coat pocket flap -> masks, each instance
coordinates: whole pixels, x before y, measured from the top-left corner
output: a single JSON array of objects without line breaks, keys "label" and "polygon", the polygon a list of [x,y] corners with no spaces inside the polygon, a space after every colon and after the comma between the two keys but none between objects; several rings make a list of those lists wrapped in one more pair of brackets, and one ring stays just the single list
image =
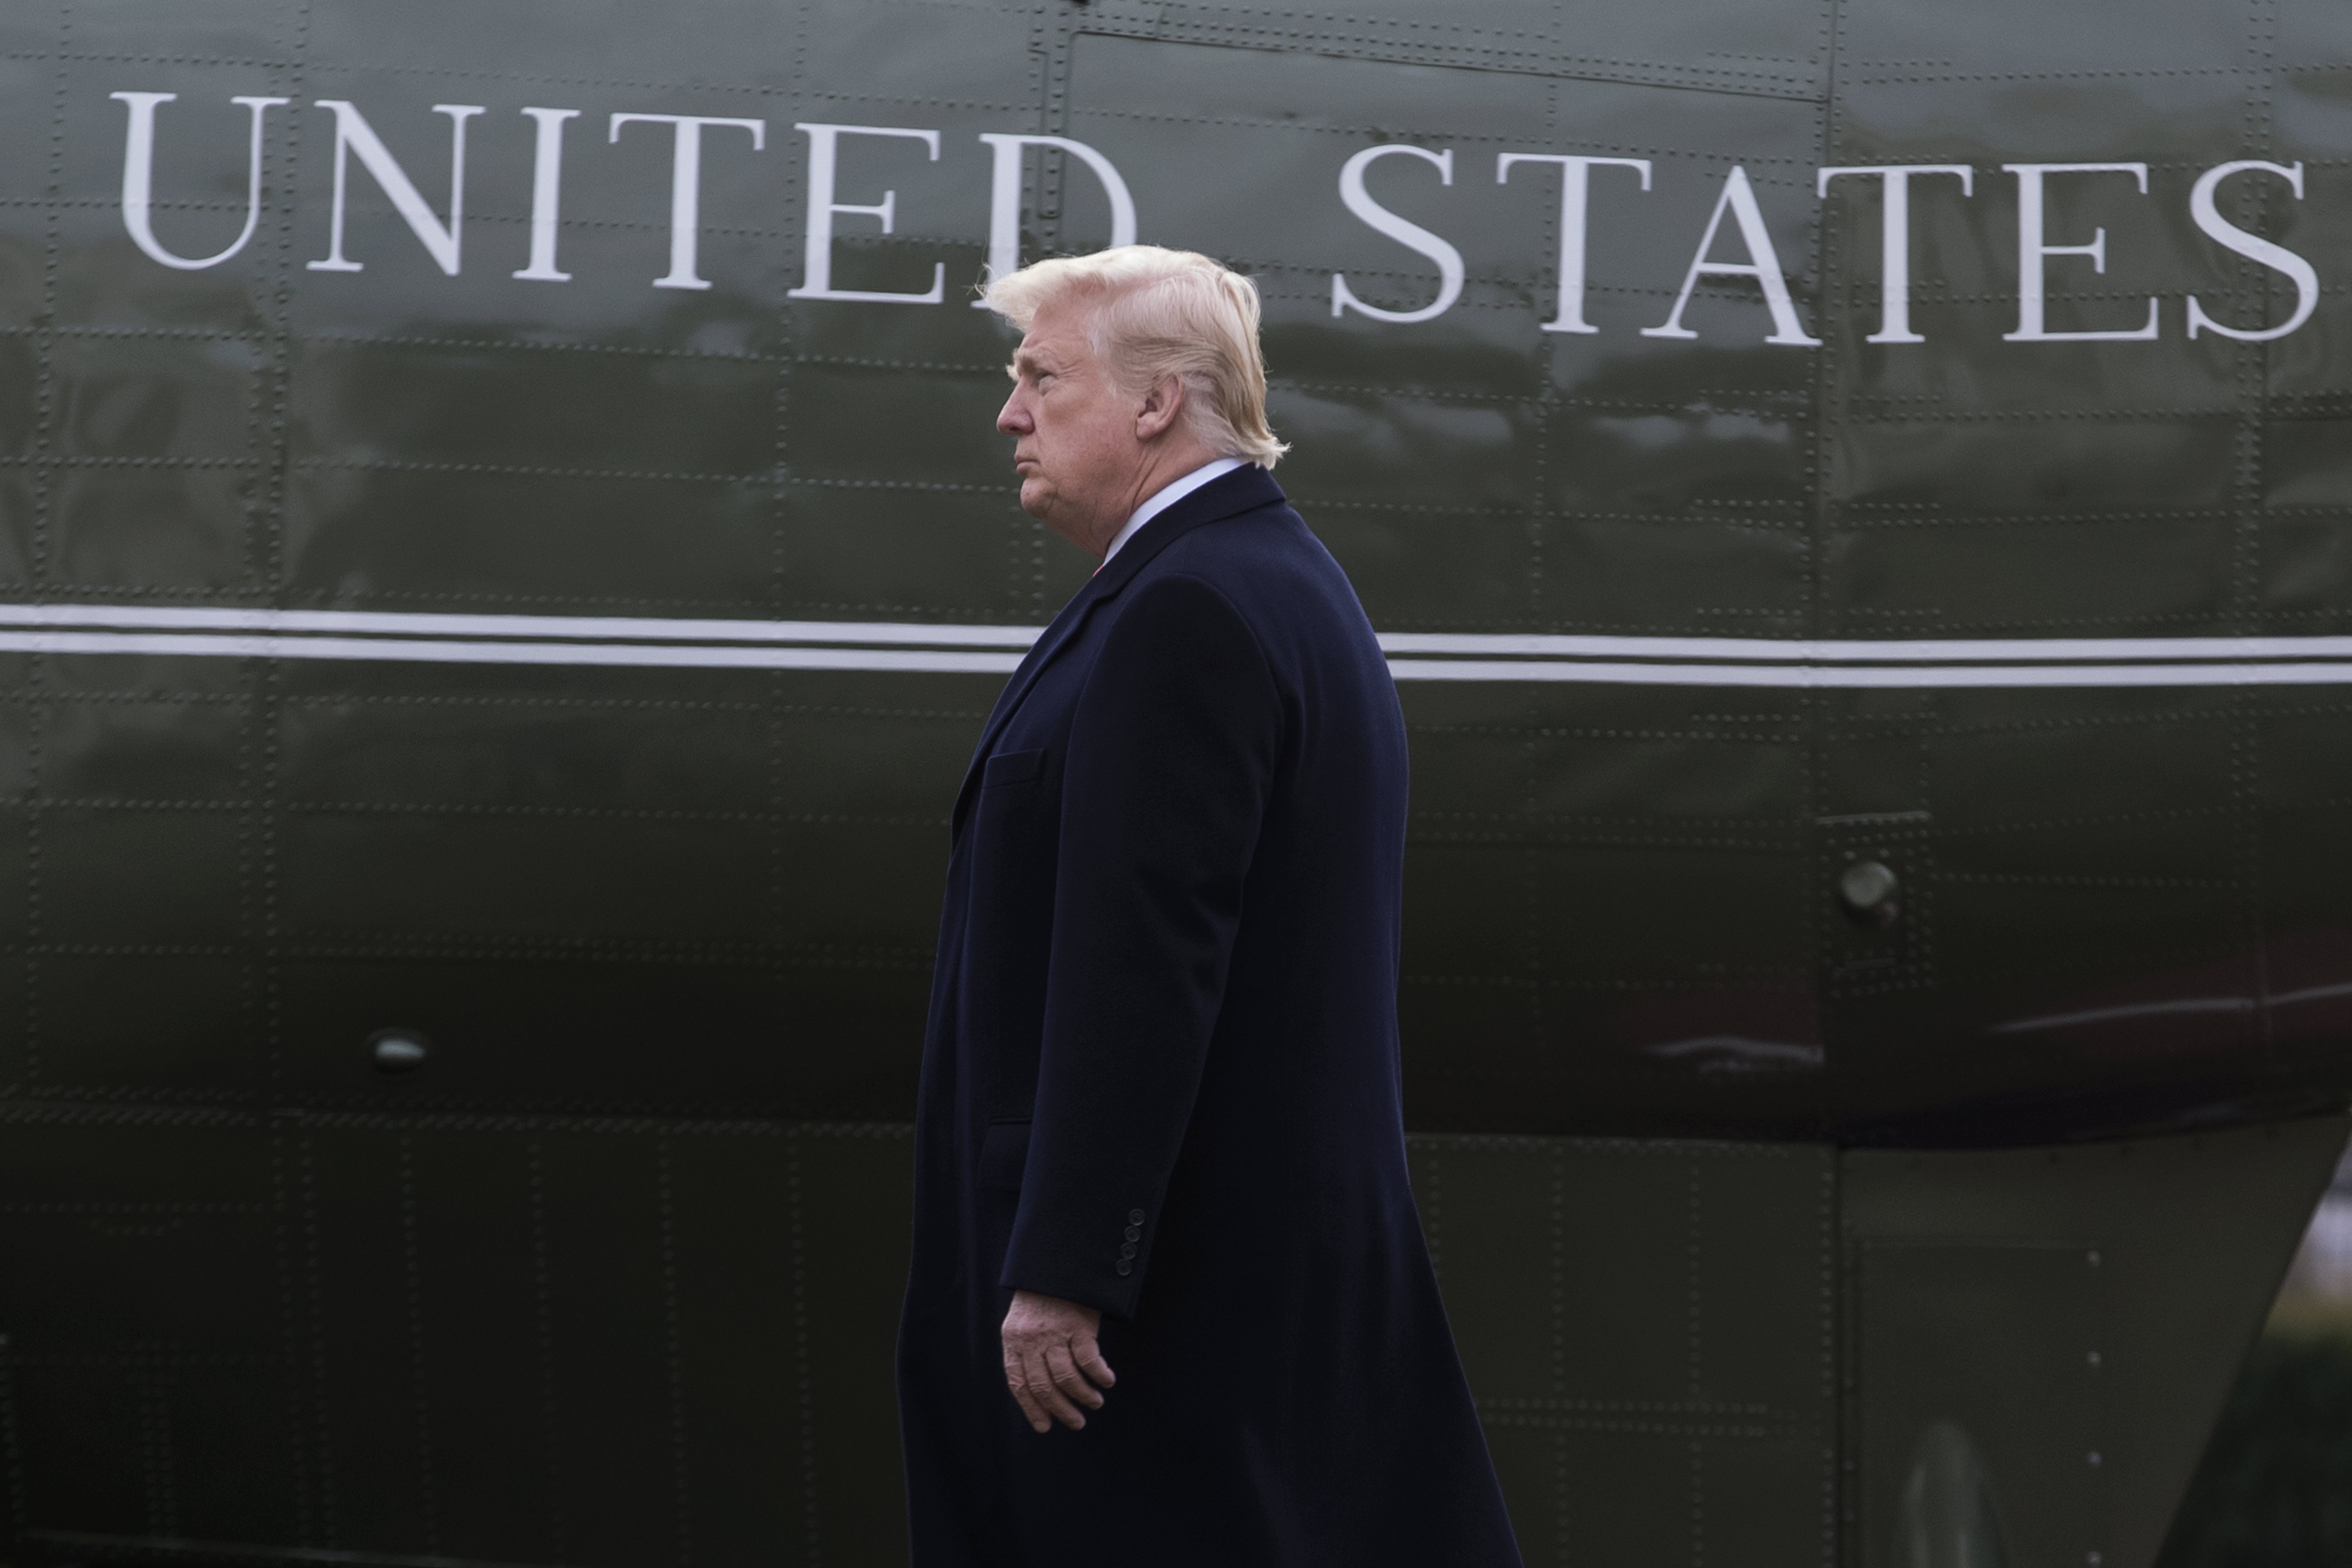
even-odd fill
[{"label": "coat pocket flap", "polygon": [[982,787],[987,788],[1003,784],[1034,780],[1041,775],[1045,752],[1042,749],[1020,752],[997,753],[987,759],[983,766]]}]

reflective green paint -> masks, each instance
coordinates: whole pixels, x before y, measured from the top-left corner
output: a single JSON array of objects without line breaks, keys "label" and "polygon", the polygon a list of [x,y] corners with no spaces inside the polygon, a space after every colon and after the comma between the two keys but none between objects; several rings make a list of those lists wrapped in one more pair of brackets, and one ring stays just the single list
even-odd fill
[{"label": "reflective green paint", "polygon": [[[1032,146],[1002,188],[1007,136],[1090,150],[1131,197],[1139,237],[1215,253],[1258,278],[1281,478],[1395,642],[1416,794],[1402,1003],[1423,1196],[1523,1531],[1631,1559],[1882,1562],[1890,1519],[2000,1502],[2034,1441],[1937,1383],[1938,1302],[1982,1296],[2039,1338],[1985,1375],[2072,1352],[2085,1297],[2058,1255],[2089,1235],[2210,1275],[2210,1313],[2165,1342],[2200,1378],[2109,1478],[2106,1568],[2148,1552],[2251,1310],[2306,1197],[2303,1152],[2256,1159],[2259,1130],[2211,1182],[2233,1207],[2192,1222],[2155,1186],[2007,1185],[1983,1256],[1903,1248],[1973,1212],[1984,1182],[2078,1141],[2273,1122],[2352,1092],[2352,37],[2342,5],[1363,0],[1342,10],[1116,0],[126,0],[0,13],[0,1224],[20,1268],[0,1291],[13,1547],[19,1557],[134,1556],[203,1541],[372,1562],[889,1561],[898,1547],[884,1376],[945,811],[1000,675],[973,628],[1035,626],[1089,564],[1015,506],[992,428],[1006,333],[968,305],[992,239],[1030,257],[1112,237],[1117,204],[1083,154]],[[1906,319],[1885,289],[1884,179],[1821,171],[1927,163],[1908,186]],[[1856,864],[1893,873],[1893,919],[1856,918],[1839,892]],[[2215,225],[2307,258],[2316,304]],[[815,297],[810,191],[835,150]],[[2021,257],[2027,189],[2043,185],[2045,256]],[[2043,331],[2154,340],[2018,341],[2044,278]],[[1591,169],[1580,247],[1558,163]],[[382,1070],[384,1031],[422,1043],[410,1070]]]}]

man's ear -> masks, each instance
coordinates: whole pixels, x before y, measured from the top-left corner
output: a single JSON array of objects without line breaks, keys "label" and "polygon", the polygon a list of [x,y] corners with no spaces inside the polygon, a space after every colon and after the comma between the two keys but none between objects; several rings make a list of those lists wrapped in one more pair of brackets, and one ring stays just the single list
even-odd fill
[{"label": "man's ear", "polygon": [[1185,388],[1181,377],[1171,375],[1162,378],[1147,392],[1137,416],[1136,429],[1139,439],[1147,442],[1155,439],[1173,426],[1182,416]]}]

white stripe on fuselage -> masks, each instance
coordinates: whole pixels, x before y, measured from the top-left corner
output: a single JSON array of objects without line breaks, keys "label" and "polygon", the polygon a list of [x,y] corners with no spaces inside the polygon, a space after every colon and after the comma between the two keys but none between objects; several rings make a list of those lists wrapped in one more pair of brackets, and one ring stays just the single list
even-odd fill
[{"label": "white stripe on fuselage", "polygon": [[[524,665],[1005,674],[1043,630],[1031,626],[294,610],[70,604],[0,605],[0,652]],[[2119,688],[2352,684],[2352,637],[1950,639],[1805,639],[1513,634],[1385,633],[1380,640],[1398,681],[1514,682],[1840,689]]]}]

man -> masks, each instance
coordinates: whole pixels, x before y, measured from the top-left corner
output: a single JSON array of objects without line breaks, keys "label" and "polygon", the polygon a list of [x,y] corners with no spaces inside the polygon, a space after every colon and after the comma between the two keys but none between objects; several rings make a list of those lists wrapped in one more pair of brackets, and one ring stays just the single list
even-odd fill
[{"label": "man", "polygon": [[1345,577],[1273,483],[1255,287],[1204,257],[1131,246],[992,279],[986,302],[1024,331],[998,429],[1013,437],[1024,509],[1105,563],[1047,627],[996,704],[958,799],[919,1112],[915,1246],[898,1359],[916,1567],[1517,1568],[1519,1559],[1443,1310],[1407,1181],[1394,1012],[1406,797],[1406,735],[1381,653]]}]

